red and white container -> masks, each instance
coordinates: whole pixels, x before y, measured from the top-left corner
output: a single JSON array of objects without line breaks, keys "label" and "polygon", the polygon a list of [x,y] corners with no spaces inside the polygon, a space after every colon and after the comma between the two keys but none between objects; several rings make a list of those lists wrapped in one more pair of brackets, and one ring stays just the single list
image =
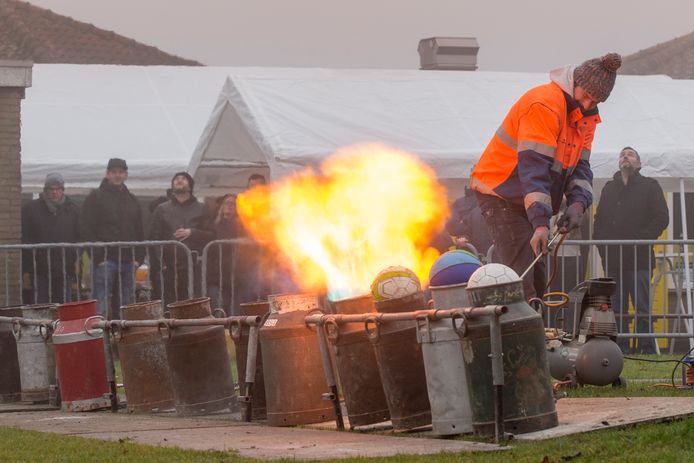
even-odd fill
[{"label": "red and white container", "polygon": [[102,330],[93,328],[93,324],[100,320],[96,315],[96,299],[63,304],[58,307],[58,322],[52,337],[60,387],[63,411],[79,412],[111,407],[110,394],[106,373]]}]

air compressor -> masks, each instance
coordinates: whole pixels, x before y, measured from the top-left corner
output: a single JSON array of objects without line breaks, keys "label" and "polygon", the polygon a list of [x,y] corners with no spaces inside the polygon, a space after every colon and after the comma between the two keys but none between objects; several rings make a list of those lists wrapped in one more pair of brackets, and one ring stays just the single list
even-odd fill
[{"label": "air compressor", "polygon": [[573,387],[580,385],[589,385],[623,387],[627,384],[621,376],[624,362],[623,354],[616,342],[617,326],[614,312],[611,306],[611,298],[616,292],[616,282],[610,278],[599,278],[583,281],[571,291],[567,303],[555,310],[561,310],[563,316],[557,317],[557,321],[563,321],[564,327],[546,330],[546,347],[550,373],[552,377]]}]

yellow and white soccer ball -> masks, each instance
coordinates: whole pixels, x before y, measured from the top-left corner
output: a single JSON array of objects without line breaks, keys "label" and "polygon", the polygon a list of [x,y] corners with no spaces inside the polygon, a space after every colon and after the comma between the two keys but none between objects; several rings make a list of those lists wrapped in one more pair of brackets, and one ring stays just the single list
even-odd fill
[{"label": "yellow and white soccer ball", "polygon": [[496,285],[504,283],[516,282],[521,280],[518,274],[512,269],[502,264],[496,263],[491,263],[480,267],[470,277],[468,281],[467,287],[472,288]]},{"label": "yellow and white soccer ball", "polygon": [[378,273],[371,286],[371,291],[373,296],[376,301],[380,301],[398,298],[414,294],[421,291],[421,284],[418,278],[414,272],[402,266],[391,266]]}]

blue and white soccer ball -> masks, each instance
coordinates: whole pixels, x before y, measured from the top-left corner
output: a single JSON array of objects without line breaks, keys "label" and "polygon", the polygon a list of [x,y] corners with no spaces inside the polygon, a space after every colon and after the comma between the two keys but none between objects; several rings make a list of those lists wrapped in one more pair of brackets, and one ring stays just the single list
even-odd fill
[{"label": "blue and white soccer ball", "polygon": [[479,268],[469,277],[467,288],[476,288],[501,284],[504,283],[516,282],[521,280],[518,274],[510,268],[502,264],[496,263],[490,263]]}]

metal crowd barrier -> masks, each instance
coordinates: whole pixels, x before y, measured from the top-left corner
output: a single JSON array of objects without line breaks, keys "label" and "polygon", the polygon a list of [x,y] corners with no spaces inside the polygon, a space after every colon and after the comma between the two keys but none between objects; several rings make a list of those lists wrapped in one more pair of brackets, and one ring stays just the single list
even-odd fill
[{"label": "metal crowd barrier", "polygon": [[[638,275],[624,271],[625,255],[632,256],[629,263],[635,268],[647,272],[652,267],[656,267],[648,277],[648,291],[635,292],[632,302],[624,306],[639,307],[646,293],[648,313],[614,309],[621,338],[641,338],[668,339],[671,353],[676,339],[688,339],[690,348],[694,347],[694,305],[692,293],[692,270],[690,266],[690,245],[694,245],[694,240],[565,240],[560,248],[555,262],[553,252],[546,256],[548,279],[554,270],[557,272],[550,290],[569,292],[579,283],[589,278],[608,277],[638,285]],[[263,274],[260,265],[244,268],[239,267],[239,250],[246,246],[253,250],[254,242],[246,238],[226,240],[216,240],[209,243],[198,256],[179,241],[161,241],[90,243],[50,243],[0,246],[0,258],[4,255],[4,295],[5,305],[12,305],[10,286],[17,285],[24,290],[20,257],[18,275],[12,274],[10,262],[18,257],[12,253],[30,252],[34,268],[32,292],[35,303],[38,292],[37,286],[36,257],[38,251],[46,250],[47,254],[60,253],[61,268],[57,270],[66,282],[68,257],[72,255],[81,262],[85,254],[92,262],[95,249],[117,248],[119,264],[124,253],[133,256],[144,247],[145,260],[150,266],[149,284],[159,283],[161,293],[170,284],[179,289],[178,272],[174,270],[172,281],[166,281],[162,264],[156,272],[152,268],[164,261],[164,251],[167,246],[176,249],[175,256],[180,252],[186,261],[188,295],[195,294],[194,280],[200,279],[200,295],[214,298],[213,307],[223,307],[228,315],[232,315],[239,302],[247,302],[268,295],[263,293],[275,288],[256,289],[257,295],[250,296],[248,279],[265,285],[271,278]],[[93,272],[86,278],[81,264],[76,273],[79,285],[77,293],[73,298],[79,300],[93,296]],[[57,290],[53,286],[53,278],[48,278],[49,302],[63,302],[67,297],[67,283]],[[137,285],[132,284],[131,299],[147,300],[161,298],[162,294],[139,296]],[[654,257],[638,260],[636,250],[645,247],[654,250]],[[547,327],[556,327],[556,317],[550,310],[545,317]],[[599,255],[606,246],[614,247],[603,264]],[[620,261],[616,271],[610,272],[610,259],[615,255]],[[632,322],[634,328],[645,325],[655,327],[647,332],[628,329]],[[628,300],[623,286],[618,288],[622,301]],[[51,277],[56,270],[51,268],[51,258],[46,258]],[[87,286],[90,292],[82,295],[81,286]],[[194,268],[198,265],[200,270],[197,276]],[[244,276],[244,281],[239,281],[238,276]],[[118,289],[124,283],[118,280]]]},{"label": "metal crowd barrier", "polygon": [[[238,238],[211,241],[204,247],[201,256],[201,296],[210,296],[212,306],[222,308],[229,315],[235,314],[240,303],[264,299],[272,292],[272,276],[263,271],[267,258],[262,248],[254,241],[248,238]],[[243,251],[248,251],[250,255],[242,256]]]},{"label": "metal crowd barrier", "polygon": [[[4,289],[4,300],[6,307],[20,301],[12,301],[12,287],[18,288],[20,297],[24,303],[63,302],[93,298],[95,289],[94,280],[95,250],[103,250],[105,260],[117,261],[117,290],[120,295],[124,284],[122,270],[129,262],[135,262],[138,255],[145,256],[139,264],[148,264],[149,271],[145,281],[141,282],[147,288],[138,288],[136,274],[137,268],[132,268],[132,281],[124,283],[130,284],[130,295],[133,301],[138,299],[150,300],[152,286],[158,282],[162,294],[168,285],[173,285],[178,300],[179,284],[179,259],[184,259],[187,281],[184,288],[192,298],[194,291],[194,267],[198,259],[194,257],[194,253],[182,242],[172,240],[165,241],[52,243],[0,245],[0,254],[4,262],[4,280],[1,284]],[[173,250],[173,280],[168,282],[165,276],[165,248]],[[45,256],[46,272],[37,269],[38,255],[43,254],[41,261]],[[31,272],[26,272],[23,266],[25,259],[29,259],[31,264]],[[39,294],[39,280],[47,290],[47,295]],[[104,277],[104,293],[109,294],[108,279]],[[57,253],[61,268],[54,268],[55,253]],[[156,275],[150,274],[154,263],[158,264]],[[30,281],[25,281],[24,273],[29,273]],[[145,295],[138,295],[139,290],[145,290]],[[129,301],[120,301],[120,305],[126,305]],[[57,283],[60,287],[54,288]]]},{"label": "metal crowd barrier", "polygon": [[[617,281],[616,301],[622,301],[623,310],[613,306],[621,339],[668,339],[671,353],[674,346],[674,339],[689,339],[689,349],[694,347],[692,287],[692,270],[690,266],[691,250],[689,246],[694,244],[693,240],[565,240],[559,250],[556,260],[552,249],[545,259],[548,280],[556,272],[550,291],[560,291],[569,293],[581,282],[591,278],[610,277]],[[556,327],[556,318],[547,313],[544,321],[548,327]],[[628,296],[630,287],[634,288],[632,297]],[[643,285],[645,280],[647,286],[639,289],[639,284]],[[655,346],[658,354],[660,349],[656,341]],[[618,258],[618,264],[614,266],[614,258]],[[643,259],[643,253],[648,255],[647,259]],[[633,321],[633,331],[629,326]],[[644,324],[649,330],[643,330]],[[642,255],[639,259],[639,249]]]}]

